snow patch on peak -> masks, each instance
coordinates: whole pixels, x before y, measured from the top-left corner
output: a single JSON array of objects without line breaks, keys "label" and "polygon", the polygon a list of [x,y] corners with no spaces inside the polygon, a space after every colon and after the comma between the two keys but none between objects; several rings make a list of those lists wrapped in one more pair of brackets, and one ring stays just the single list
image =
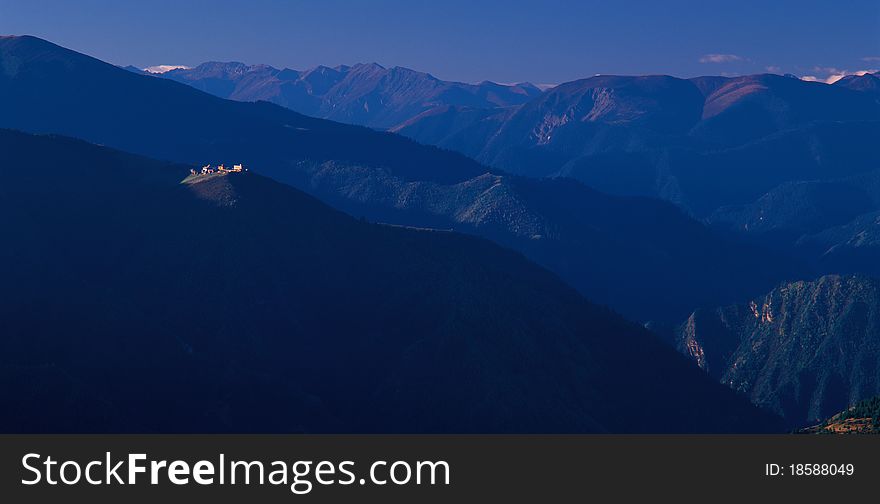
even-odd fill
[{"label": "snow patch on peak", "polygon": [[162,74],[174,70],[181,69],[188,70],[192,68],[184,65],[156,65],[144,68],[143,67],[143,71],[153,74]]}]

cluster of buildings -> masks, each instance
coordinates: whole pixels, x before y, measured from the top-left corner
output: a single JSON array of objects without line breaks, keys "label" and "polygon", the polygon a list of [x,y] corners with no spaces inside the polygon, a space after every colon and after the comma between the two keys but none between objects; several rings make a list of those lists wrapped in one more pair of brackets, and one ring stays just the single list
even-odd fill
[{"label": "cluster of buildings", "polygon": [[213,167],[209,164],[202,167],[200,172],[192,168],[190,171],[192,175],[206,175],[216,173],[238,173],[242,172],[247,171],[242,164],[235,164],[232,168],[228,168],[223,164]]}]

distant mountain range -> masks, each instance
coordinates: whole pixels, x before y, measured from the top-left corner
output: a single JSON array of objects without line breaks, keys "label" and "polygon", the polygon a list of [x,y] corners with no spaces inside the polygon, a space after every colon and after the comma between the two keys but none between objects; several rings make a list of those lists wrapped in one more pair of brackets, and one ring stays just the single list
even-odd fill
[{"label": "distant mountain range", "polygon": [[320,66],[304,71],[274,68],[266,65],[248,65],[237,62],[209,62],[190,69],[175,69],[157,75],[183,83],[220,97],[242,101],[269,101],[307,115],[381,129],[387,129],[400,124],[425,111],[435,107],[448,105],[487,108],[503,107],[522,104],[541,93],[540,88],[528,83],[504,85],[486,81],[477,84],[443,81],[429,74],[401,67],[386,68],[375,63],[332,67]]},{"label": "distant mountain range", "polygon": [[[659,197],[673,202],[694,216],[714,222],[729,222],[732,207],[758,205],[766,193],[784,191],[787,184],[852,176],[880,168],[880,157],[869,140],[880,136],[880,78],[876,74],[850,75],[830,85],[770,74],[735,77],[704,77],[681,79],[665,76],[598,76],[562,84],[543,93],[531,92],[531,86],[507,87],[493,99],[472,100],[487,94],[470,85],[444,83],[419,72],[368,65],[298,72],[234,63],[208,63],[193,69],[173,70],[162,75],[226,98],[248,101],[264,99],[306,114],[395,131],[421,142],[461,152],[495,169],[531,177],[562,176],[575,178],[599,190],[615,194]],[[326,87],[312,86],[306,83],[318,71],[328,79]],[[283,98],[283,86],[302,95],[302,99]],[[366,119],[367,109],[376,117],[392,117],[387,120]],[[801,201],[785,202],[792,210],[801,207]],[[449,85],[458,91],[448,94]]]},{"label": "distant mountain range", "polygon": [[[29,406],[39,403],[89,404],[88,411],[69,412],[84,425],[134,425],[137,405],[122,396],[127,385],[158,408],[170,408],[194,428],[254,428],[244,411],[280,400],[277,425],[260,424],[260,430],[287,430],[300,417],[296,430],[549,431],[710,431],[774,429],[773,420],[746,406],[718,381],[783,416],[789,429],[814,424],[880,392],[877,358],[880,245],[880,97],[876,75],[851,76],[830,85],[774,75],[693,78],[600,76],[559,85],[542,93],[530,86],[448,83],[411,70],[367,65],[297,71],[219,62],[152,75],[107,64],[33,37],[0,37],[0,128],[76,137],[106,149],[68,139],[2,132],[9,161],[0,167],[9,183],[0,192],[6,235],[24,237],[5,249],[1,268],[25,291],[7,290],[0,305],[18,325],[7,344],[1,383],[22,413],[8,422],[25,430]],[[131,366],[143,354],[148,371],[164,362],[195,385],[217,383],[204,400],[179,408],[161,402],[171,384],[141,384],[108,357],[116,355]],[[243,162],[250,172],[182,181],[191,165]],[[580,295],[652,327],[699,366],[695,366],[639,328],[583,300]],[[78,336],[95,326],[95,340],[56,340],[63,327]],[[359,402],[353,401],[340,377],[356,377]],[[168,430],[161,418],[148,417],[137,428]],[[115,386],[97,387],[105,373],[123,376]],[[129,330],[134,339],[116,342],[109,336]],[[96,304],[110,311],[85,318]],[[356,218],[331,210],[300,190]],[[167,328],[191,322],[179,335]]]},{"label": "distant mountain range", "polygon": [[458,230],[479,234],[516,249],[555,272],[596,302],[608,305],[638,320],[678,321],[697,307],[730,303],[762,292],[780,281],[802,276],[798,263],[720,237],[669,204],[655,200],[604,195],[571,180],[535,180],[490,169],[456,153],[420,145],[397,135],[308,117],[268,103],[245,103],[220,99],[170,80],[138,75],[32,37],[0,39],[0,55],[7,70],[0,77],[0,126],[39,133],[59,133],[153,157],[194,164],[223,160],[244,162],[253,170],[302,189],[352,214],[383,222]]},{"label": "distant mountain range", "polygon": [[70,139],[0,131],[1,233],[10,238],[0,249],[0,318],[5,321],[0,346],[0,393],[6,409],[0,421],[1,432],[685,432],[762,431],[780,428],[776,420],[714,382],[643,329],[589,303],[553,275],[513,252],[481,239],[447,232],[423,231],[360,222],[292,188],[249,172],[188,177],[188,167],[159,162]]},{"label": "distant mountain range", "polygon": [[825,419],[857,402],[880,394],[880,280],[866,277],[831,275],[812,281],[802,281],[783,284],[765,295],[743,304],[697,311],[675,330],[674,344],[714,378],[751,398],[753,402],[783,415],[792,427],[803,427]]},{"label": "distant mountain range", "polygon": [[880,276],[878,265],[880,153],[873,144],[880,135],[880,78],[873,74],[847,77],[830,85],[774,75],[761,75],[732,78],[704,77],[686,80],[663,76],[629,77],[603,76],[562,84],[523,105],[502,110],[438,107],[393,130],[420,141],[459,151],[492,166],[530,176],[566,176],[611,194],[655,196],[671,201],[690,214],[737,239],[799,258],[817,273],[863,273]]},{"label": "distant mountain range", "polygon": [[[852,89],[854,78],[830,85],[774,75],[755,75],[735,78],[705,77],[686,80],[665,76],[624,77],[602,76],[562,84],[521,106],[500,110],[442,107],[426,112],[393,130],[422,142],[458,151],[494,167],[514,173],[533,176],[571,176],[597,189],[617,194],[658,196],[673,201],[696,216],[707,216],[721,206],[749,203],[779,184],[793,180],[808,180],[826,176],[841,177],[877,168],[878,155],[870,140],[880,134],[880,103],[876,94]],[[863,76],[862,80],[873,83],[874,76]]]}]

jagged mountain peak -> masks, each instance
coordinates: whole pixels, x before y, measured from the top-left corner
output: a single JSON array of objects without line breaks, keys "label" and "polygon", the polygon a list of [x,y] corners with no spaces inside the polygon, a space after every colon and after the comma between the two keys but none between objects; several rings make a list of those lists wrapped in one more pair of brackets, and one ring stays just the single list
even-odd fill
[{"label": "jagged mountain peak", "polygon": [[521,85],[505,85],[494,83],[468,84],[441,80],[427,73],[400,66],[386,67],[375,62],[336,67],[318,66],[303,71],[239,64],[201,65],[189,71],[173,71],[162,76],[219,96],[244,101],[266,100],[309,115],[385,129],[393,127],[433,107],[446,104],[487,108],[502,107],[520,104],[541,93],[537,87]]}]

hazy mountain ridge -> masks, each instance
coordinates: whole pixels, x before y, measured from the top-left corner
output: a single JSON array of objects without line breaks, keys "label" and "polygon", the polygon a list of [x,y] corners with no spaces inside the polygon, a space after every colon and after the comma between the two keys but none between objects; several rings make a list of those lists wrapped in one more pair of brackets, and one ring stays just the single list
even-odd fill
[{"label": "hazy mountain ridge", "polygon": [[543,181],[488,172],[488,168],[459,154],[421,145],[397,135],[307,117],[272,104],[225,101],[166,79],[137,75],[34,38],[23,37],[0,42],[4,64],[17,63],[18,74],[0,76],[0,102],[5,107],[0,126],[45,133],[61,133],[152,157],[194,164],[239,161],[256,171],[313,193],[354,215],[391,223],[455,229],[480,234],[518,250],[557,273],[591,299],[638,319],[679,320],[697,306],[729,303],[771,288],[777,281],[800,277],[798,264],[722,239],[669,204],[654,200],[606,196],[571,180]]},{"label": "hazy mountain ridge", "polygon": [[504,85],[486,81],[476,84],[442,81],[429,74],[401,67],[386,68],[374,63],[330,68],[322,66],[303,71],[287,69],[278,69],[265,65],[247,65],[236,62],[209,62],[190,69],[171,70],[159,76],[187,84],[220,97],[242,101],[269,101],[307,115],[381,129],[388,129],[436,106],[468,106],[482,108],[506,107],[520,104],[541,93],[540,89],[528,83]]},{"label": "hazy mountain ridge", "polygon": [[[829,85],[767,74],[731,78],[705,77],[686,80],[665,76],[600,76],[562,84],[523,105],[490,115],[446,108],[440,113],[429,111],[393,130],[419,141],[459,151],[493,167],[530,176],[562,175],[576,178],[597,189],[614,193],[658,196],[674,202],[698,216],[706,216],[721,206],[749,203],[777,184],[795,180],[811,180],[816,172],[833,177],[874,169],[878,153],[870,148],[870,140],[880,127],[880,103],[873,94],[839,85]],[[797,172],[803,162],[804,173]]]},{"label": "hazy mountain ridge", "polygon": [[[774,420],[710,380],[645,331],[589,303],[555,277],[516,254],[481,239],[451,233],[403,229],[360,222],[292,188],[251,173],[187,177],[187,167],[162,163],[69,139],[0,131],[3,234],[17,237],[0,249],[0,268],[6,281],[0,289],[0,314],[6,322],[0,345],[0,392],[9,410],[0,421],[4,432],[523,432],[760,431],[777,428]],[[641,414],[647,406],[661,418]]]},{"label": "hazy mountain ridge", "polygon": [[709,219],[713,224],[728,225],[743,232],[758,233],[784,233],[795,234],[814,233],[833,226],[844,224],[860,215],[880,208],[880,197],[876,191],[880,186],[880,170],[839,179],[798,181],[785,182],[763,195],[754,202],[747,205],[723,207],[715,212]]},{"label": "hazy mountain ridge", "polygon": [[772,291],[747,303],[709,310],[698,310],[675,331],[675,344],[679,350],[690,357],[713,377],[750,397],[753,402],[782,414],[791,426],[798,427],[817,422],[863,399],[878,395],[880,389],[880,281],[868,277],[830,275],[811,281],[802,281],[783,284]]},{"label": "hazy mountain ridge", "polygon": [[880,222],[877,218],[880,206],[880,169],[839,179],[802,181],[785,183],[767,193],[752,204],[720,208],[709,219],[716,226],[727,227],[753,241],[773,244],[779,248],[788,248],[814,265],[815,269],[826,272],[880,274],[876,259],[880,256]]}]

